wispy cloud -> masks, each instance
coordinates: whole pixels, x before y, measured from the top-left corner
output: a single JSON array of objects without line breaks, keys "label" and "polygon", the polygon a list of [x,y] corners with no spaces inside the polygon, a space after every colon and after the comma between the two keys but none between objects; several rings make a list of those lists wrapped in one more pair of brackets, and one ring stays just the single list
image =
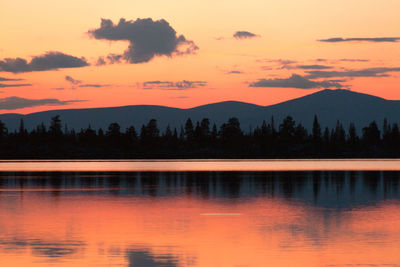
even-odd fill
[{"label": "wispy cloud", "polygon": [[243,74],[244,72],[237,70],[233,70],[226,73],[227,74]]},{"label": "wispy cloud", "polygon": [[15,87],[21,87],[32,86],[32,84],[1,84],[0,82],[0,88]]},{"label": "wispy cloud", "polygon": [[79,87],[89,87],[98,88],[111,86],[107,84],[81,84],[83,85],[79,85]]},{"label": "wispy cloud", "polygon": [[400,72],[400,68],[389,68],[384,67],[380,68],[368,68],[357,70],[332,71],[307,71],[308,75],[304,76],[310,79],[323,78],[346,77],[352,78],[353,77],[389,77],[389,72]]},{"label": "wispy cloud", "polygon": [[77,80],[68,75],[66,75],[65,78],[65,80],[75,85],[79,84],[83,81]]},{"label": "wispy cloud", "polygon": [[365,59],[339,59],[339,61],[344,62],[368,62],[371,60]]},{"label": "wispy cloud", "polygon": [[260,79],[256,82],[252,83],[248,86],[253,87],[280,88],[291,88],[306,89],[329,88],[344,88],[341,84],[335,81],[312,81],[305,77],[295,74],[291,74],[293,75],[288,78],[262,79]]},{"label": "wispy cloud", "polygon": [[10,78],[12,79],[8,78],[0,77],[0,81],[21,81],[25,79],[14,79]]},{"label": "wispy cloud", "polygon": [[400,37],[386,37],[368,38],[345,38],[337,37],[339,38],[335,38],[321,39],[317,41],[324,42],[336,43],[339,42],[382,42],[396,42],[400,41]]},{"label": "wispy cloud", "polygon": [[252,38],[259,37],[261,36],[247,31],[236,31],[233,35],[234,38],[237,39],[250,39]]},{"label": "wispy cloud", "polygon": [[[65,80],[69,82],[74,85],[78,85],[77,86],[82,88],[87,87],[91,87],[95,88],[106,87],[111,86],[107,84],[95,84],[91,83],[87,84],[81,84],[84,83],[80,80],[75,79],[70,76],[66,75],[68,76],[65,76]],[[64,88],[60,89],[58,90],[63,90]],[[77,88],[73,88],[71,89],[75,89]]]},{"label": "wispy cloud", "polygon": [[175,82],[171,81],[147,81],[143,83],[143,89],[148,89],[146,90],[152,89],[173,90],[185,90],[193,88],[202,87],[206,86],[208,82],[202,81],[194,81],[182,80],[184,81],[179,81]]},{"label": "wispy cloud", "polygon": [[25,108],[29,107],[40,106],[49,106],[66,105],[79,102],[84,102],[87,100],[71,100],[61,101],[63,100],[49,98],[45,99],[31,99],[23,98],[15,96],[10,96],[12,97],[0,98],[0,110],[12,110]]},{"label": "wispy cloud", "polygon": [[89,65],[85,58],[80,58],[69,55],[59,52],[48,52],[44,54],[39,56],[34,56],[29,63],[26,59],[20,58],[6,58],[0,61],[0,71],[16,73],[28,72],[39,71],[56,70],[62,68],[73,68],[84,67]]},{"label": "wispy cloud", "polygon": [[314,69],[318,70],[325,69],[329,69],[333,68],[332,66],[322,65],[315,64],[309,65],[298,65],[286,64],[281,66],[280,69],[298,69],[307,70]]},{"label": "wispy cloud", "polygon": [[256,62],[263,63],[275,63],[283,65],[293,64],[298,63],[298,61],[286,59],[257,59]]},{"label": "wispy cloud", "polygon": [[297,65],[296,67],[299,69],[329,69],[333,68],[332,66],[322,65],[312,64],[314,65]]}]

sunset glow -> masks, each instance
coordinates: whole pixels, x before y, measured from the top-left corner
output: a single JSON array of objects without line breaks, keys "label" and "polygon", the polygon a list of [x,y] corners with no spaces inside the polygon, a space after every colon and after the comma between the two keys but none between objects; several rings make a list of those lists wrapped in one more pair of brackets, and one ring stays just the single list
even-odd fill
[{"label": "sunset glow", "polygon": [[[210,1],[152,0],[143,2],[122,0],[116,2],[94,1],[30,1],[22,0],[2,2],[0,14],[0,29],[3,34],[0,50],[0,102],[9,102],[11,97],[41,100],[35,106],[0,109],[1,113],[27,113],[51,109],[105,107],[141,104],[162,105],[185,108],[227,100],[235,100],[263,105],[269,105],[309,94],[325,88],[343,88],[391,99],[400,99],[399,83],[400,63],[399,0],[316,1],[287,0],[281,1]],[[30,60],[43,56],[50,51],[66,54],[66,59],[36,64]],[[113,28],[108,33],[93,34],[101,25],[101,19],[112,21]],[[298,81],[287,81],[294,73],[308,80],[309,88],[299,88]],[[169,26],[177,33],[172,39],[165,34]],[[112,62],[106,58],[111,55],[126,57]],[[27,60],[23,68],[15,63],[16,58]],[[123,17],[127,31],[116,26]],[[149,46],[146,40],[154,40],[158,47]],[[315,71],[324,72],[314,76]],[[47,99],[57,99],[50,103]],[[131,44],[132,49],[125,53]],[[148,18],[147,24],[141,23]]]}]

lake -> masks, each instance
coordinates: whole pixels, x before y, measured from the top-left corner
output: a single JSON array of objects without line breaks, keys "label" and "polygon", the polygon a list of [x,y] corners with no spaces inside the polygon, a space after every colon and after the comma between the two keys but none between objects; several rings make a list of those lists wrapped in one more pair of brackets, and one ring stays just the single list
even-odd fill
[{"label": "lake", "polygon": [[400,160],[220,160],[150,161],[0,161],[0,266],[241,266],[400,266]]}]

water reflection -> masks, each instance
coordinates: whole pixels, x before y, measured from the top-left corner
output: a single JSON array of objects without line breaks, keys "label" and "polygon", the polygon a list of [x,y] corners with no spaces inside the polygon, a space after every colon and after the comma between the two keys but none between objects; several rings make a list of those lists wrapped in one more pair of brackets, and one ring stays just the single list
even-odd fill
[{"label": "water reflection", "polygon": [[169,254],[160,255],[156,256],[152,254],[150,250],[148,248],[147,250],[142,248],[143,249],[131,249],[127,250],[127,254],[129,262],[129,266],[132,267],[144,266],[151,267],[177,267],[179,263],[179,259],[173,255]]},{"label": "water reflection", "polygon": [[360,205],[372,205],[386,199],[400,199],[400,172],[341,172],[336,172],[205,172],[171,172],[161,173],[149,172],[127,173],[91,173],[79,172],[65,173],[61,172],[49,173],[0,173],[0,194],[36,192],[42,194],[49,194],[55,197],[62,195],[99,195],[111,195],[119,197],[140,196],[158,197],[189,196],[194,198],[239,200],[243,201],[255,198],[281,198],[292,201],[301,202],[326,208],[350,209]]},{"label": "water reflection", "polygon": [[396,172],[173,172],[160,173],[148,172],[123,173],[101,172],[60,172],[50,173],[2,172],[0,176],[0,266],[44,266],[48,265],[67,266],[294,266],[398,266],[400,259],[398,252],[400,241],[400,186],[400,174]]}]

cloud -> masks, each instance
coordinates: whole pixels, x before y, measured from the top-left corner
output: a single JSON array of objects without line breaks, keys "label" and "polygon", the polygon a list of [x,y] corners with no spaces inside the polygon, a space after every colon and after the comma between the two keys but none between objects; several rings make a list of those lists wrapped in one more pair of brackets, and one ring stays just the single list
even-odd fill
[{"label": "cloud", "polygon": [[292,88],[305,89],[328,88],[340,88],[344,87],[339,83],[334,81],[312,81],[306,78],[296,74],[292,74],[292,76],[288,78],[264,79],[260,79],[256,82],[251,83],[249,87],[258,87],[281,88]]},{"label": "cloud", "polygon": [[65,80],[75,85],[78,84],[79,84],[83,81],[77,80],[68,75],[66,75],[65,78]]},{"label": "cloud", "polygon": [[[178,55],[193,54],[198,48],[193,41],[187,39],[182,35],[177,36],[176,31],[170,26],[168,22],[163,19],[154,21],[150,18],[133,20],[128,21],[123,18],[121,18],[118,24],[113,24],[112,20],[102,18],[100,28],[89,30],[88,33],[96,39],[101,39],[113,41],[129,41],[129,48],[121,55],[110,54],[113,61],[118,62],[122,59],[133,64],[148,62],[157,56],[166,56],[170,57]],[[101,62],[105,62],[104,58]]]},{"label": "cloud", "polygon": [[332,63],[343,62],[370,62],[370,60],[366,59],[350,59],[352,58],[348,59],[345,58],[341,59],[327,59],[319,58],[314,61],[319,62],[328,62],[328,61]]},{"label": "cloud", "polygon": [[322,65],[315,64],[311,65],[298,65],[284,64],[278,69],[301,69],[305,70],[314,69],[329,69],[333,68],[332,66]]},{"label": "cloud", "polygon": [[314,64],[316,65],[301,65],[295,66],[299,69],[330,69],[334,67],[325,65],[320,65]]},{"label": "cloud", "polygon": [[243,74],[244,72],[236,70],[232,70],[232,71],[227,72],[227,74]]},{"label": "cloud", "polygon": [[143,83],[143,89],[148,89],[146,90],[152,89],[173,90],[183,90],[200,87],[203,87],[207,85],[207,82],[203,81],[190,81],[184,80],[182,81],[175,82],[169,81],[147,81]]},{"label": "cloud", "polygon": [[233,36],[236,39],[249,39],[257,37],[261,37],[259,35],[246,31],[238,31],[234,33]]},{"label": "cloud", "polygon": [[339,61],[344,62],[368,62],[371,60],[365,59],[339,59]]},{"label": "cloud", "polygon": [[257,59],[256,62],[263,63],[276,63],[284,65],[288,64],[292,64],[297,63],[297,61],[285,59]]},{"label": "cloud", "polygon": [[56,99],[30,99],[22,98],[14,96],[10,96],[12,97],[0,98],[0,110],[11,110],[24,108],[38,106],[48,106],[67,105],[73,103],[81,102],[85,102],[87,100],[71,100],[63,101]]},{"label": "cloud", "polygon": [[81,84],[83,85],[79,85],[79,87],[92,87],[94,88],[107,87],[111,85],[103,84]]},{"label": "cloud", "polygon": [[32,84],[1,84],[0,82],[0,88],[13,87],[19,87],[32,86]]},{"label": "cloud", "polygon": [[369,68],[357,70],[334,71],[307,71],[308,75],[304,76],[310,79],[323,78],[344,77],[387,77],[391,76],[387,72],[400,72],[400,68],[387,68],[384,67],[380,68]]},{"label": "cloud", "polygon": [[341,42],[396,42],[400,41],[400,37],[388,37],[370,38],[344,38],[338,37],[340,38],[337,38],[321,39],[317,41],[324,42],[328,42],[332,43]]},{"label": "cloud", "polygon": [[123,55],[113,54],[111,53],[104,58],[104,57],[99,57],[96,63],[96,66],[99,66],[109,64],[113,64],[120,63],[123,58]]},{"label": "cloud", "polygon": [[0,81],[21,81],[25,79],[12,79],[8,78],[0,77]]},{"label": "cloud", "polygon": [[59,52],[46,52],[45,54],[38,56],[34,56],[28,64],[27,59],[17,58],[6,58],[0,61],[0,71],[16,73],[37,71],[56,70],[60,68],[74,68],[87,66],[89,65],[85,58],[80,58],[69,55]]}]

